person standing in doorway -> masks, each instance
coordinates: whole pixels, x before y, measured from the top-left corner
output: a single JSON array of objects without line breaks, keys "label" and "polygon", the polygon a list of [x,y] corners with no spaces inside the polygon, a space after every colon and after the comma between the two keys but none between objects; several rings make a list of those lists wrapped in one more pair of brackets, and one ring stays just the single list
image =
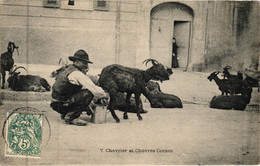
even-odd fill
[{"label": "person standing in doorway", "polygon": [[172,68],[178,68],[179,66],[177,54],[178,45],[177,47],[176,39],[174,37],[172,40]]}]

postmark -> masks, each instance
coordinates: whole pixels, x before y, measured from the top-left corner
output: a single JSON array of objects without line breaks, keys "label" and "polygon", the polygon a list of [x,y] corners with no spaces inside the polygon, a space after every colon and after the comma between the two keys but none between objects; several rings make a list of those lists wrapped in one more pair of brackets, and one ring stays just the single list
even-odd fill
[{"label": "postmark", "polygon": [[43,135],[43,123],[44,119],[46,119],[49,125],[48,119],[44,116],[43,112],[41,112],[36,109],[29,107],[23,107],[21,108],[15,109],[14,111],[7,113],[7,118],[5,122],[4,123],[4,127],[2,132],[5,139],[5,156],[8,157],[19,157],[36,158],[40,158],[41,154],[42,141]]}]

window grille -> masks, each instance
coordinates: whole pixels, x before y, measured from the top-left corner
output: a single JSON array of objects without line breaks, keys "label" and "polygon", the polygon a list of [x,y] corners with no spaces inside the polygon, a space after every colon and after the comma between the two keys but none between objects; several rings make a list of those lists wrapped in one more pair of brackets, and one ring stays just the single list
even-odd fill
[{"label": "window grille", "polygon": [[106,7],[106,1],[102,1],[98,0],[97,3],[97,7]]},{"label": "window grille", "polygon": [[61,4],[61,1],[60,3],[61,0],[43,0],[43,5],[44,7],[55,8],[60,8]]},{"label": "window grille", "polygon": [[94,8],[96,10],[106,10],[104,11],[109,10],[109,2],[104,0],[93,0]]}]

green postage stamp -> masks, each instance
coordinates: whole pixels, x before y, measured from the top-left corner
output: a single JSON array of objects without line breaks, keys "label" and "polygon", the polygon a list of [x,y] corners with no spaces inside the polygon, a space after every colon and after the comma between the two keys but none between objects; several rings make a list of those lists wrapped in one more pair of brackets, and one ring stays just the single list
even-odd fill
[{"label": "green postage stamp", "polygon": [[19,113],[13,113],[8,115],[8,118],[6,122],[6,142],[5,151],[6,149],[5,155],[11,157],[21,157],[40,158],[41,151],[42,135],[42,129],[43,119],[41,114]]}]

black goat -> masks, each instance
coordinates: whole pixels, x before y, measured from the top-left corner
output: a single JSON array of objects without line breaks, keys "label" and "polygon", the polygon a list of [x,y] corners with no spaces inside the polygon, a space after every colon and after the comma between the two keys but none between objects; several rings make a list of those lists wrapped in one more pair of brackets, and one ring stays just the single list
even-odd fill
[{"label": "black goat", "polygon": [[[116,95],[115,104],[114,109],[117,110],[125,112],[125,111],[133,113],[137,113],[138,108],[140,108],[140,113],[146,113],[148,112],[143,109],[143,105],[141,99],[140,99],[139,103],[139,107],[136,107],[136,105],[135,98],[133,97],[130,98],[130,103],[128,107],[126,103],[126,98],[127,94],[120,92],[119,91]],[[109,107],[108,108],[109,110]]]},{"label": "black goat", "polygon": [[[146,70],[142,70],[134,68],[131,68],[116,64],[110,65],[104,68],[101,73],[99,80],[99,84],[103,89],[109,93],[110,97],[109,109],[114,119],[115,119],[119,124],[120,120],[115,113],[116,96],[118,92],[126,92],[127,94],[126,100],[127,108],[129,108],[130,102],[131,94],[135,94],[135,100],[137,108],[137,115],[139,120],[143,120],[140,114],[140,107],[139,109],[140,101],[140,95],[145,93],[145,87],[147,82],[152,79],[155,80],[160,80],[161,82],[165,80],[169,80],[170,70],[165,68],[162,64],[153,59],[148,59],[143,62],[144,63],[152,62],[153,66]],[[128,119],[127,112],[126,110],[124,113],[124,119]]]},{"label": "black goat", "polygon": [[146,86],[145,95],[147,99],[148,99],[152,108],[183,108],[182,102],[181,102],[180,98],[176,96],[171,94],[167,94],[162,92],[158,83],[153,81],[149,81]]},{"label": "black goat", "polygon": [[73,65],[71,64],[69,65],[65,65],[56,70],[51,73],[51,77],[56,79],[61,72],[62,72],[71,65]]},{"label": "black goat", "polygon": [[213,72],[208,78],[211,82],[213,78],[214,79],[219,88],[219,89],[222,93],[223,96],[225,92],[226,96],[228,94],[234,95],[236,94],[240,94],[244,93],[245,89],[249,87],[250,87],[248,83],[244,80],[237,79],[219,79],[217,75],[220,73],[218,72]]},{"label": "black goat", "polygon": [[244,110],[246,107],[250,102],[252,91],[252,87],[250,86],[246,86],[244,89],[242,94],[240,95],[236,95],[224,96],[222,95],[218,96],[214,96],[212,99],[210,103],[210,107],[212,108],[223,109],[232,109],[232,108],[236,110]]},{"label": "black goat", "polygon": [[227,95],[233,93],[232,89],[231,91],[232,88],[228,83],[227,79],[219,79],[217,75],[220,73],[218,72],[214,72],[209,75],[211,76],[208,76],[208,78],[211,82],[214,78],[214,80],[218,86],[220,91],[221,91],[222,95],[226,94]]},{"label": "black goat", "polygon": [[10,76],[7,81],[8,81],[9,85],[10,88],[15,91],[35,91],[39,92],[50,91],[50,86],[46,79],[42,78],[38,76],[32,75],[20,75],[19,76],[20,72],[16,72],[17,69],[22,68],[26,70],[27,71],[25,68],[20,66],[20,67],[15,68],[14,70],[10,72]]},{"label": "black goat", "polygon": [[[115,109],[122,111],[126,111],[127,110],[125,101],[126,97],[126,94],[124,93],[118,92],[116,95],[116,100]],[[72,64],[67,64],[69,65],[65,65],[56,70],[51,73],[51,77],[56,79],[59,74]],[[132,112],[136,113],[137,112],[137,108],[135,104],[134,98],[132,97],[131,96],[130,103],[129,108],[130,108]],[[98,81],[99,77],[97,76],[87,74],[87,75],[92,81],[95,85],[99,86]],[[140,99],[140,104],[141,112],[139,113],[145,113],[148,111],[144,111],[143,108],[141,100]]]},{"label": "black goat", "polygon": [[226,96],[221,95],[219,96],[214,96],[211,101],[210,104],[210,108],[223,109],[230,109],[234,108],[236,110],[244,110],[246,108],[247,102],[246,102],[244,97],[240,95],[236,95]]},{"label": "black goat", "polygon": [[227,66],[223,68],[223,76],[225,80],[225,78],[230,79],[237,79],[242,80],[243,78],[243,74],[241,72],[237,72],[237,75],[232,75],[229,71],[229,69],[233,68],[231,66]]},{"label": "black goat", "polygon": [[1,67],[0,69],[2,78],[2,83],[1,88],[4,89],[5,81],[6,72],[7,70],[10,74],[10,70],[13,68],[14,62],[13,58],[12,58],[14,50],[17,49],[18,54],[19,56],[18,48],[20,48],[16,46],[15,43],[11,42],[10,41],[7,48],[7,52],[6,52],[2,54],[1,55],[0,63]]},{"label": "black goat", "polygon": [[255,69],[246,68],[243,72],[245,75],[245,79],[250,86],[253,87],[258,87],[258,92],[260,92],[260,71],[254,70]]},{"label": "black goat", "polygon": [[156,93],[161,92],[160,86],[158,82],[150,81],[149,81],[146,86],[147,90],[151,93]]}]

